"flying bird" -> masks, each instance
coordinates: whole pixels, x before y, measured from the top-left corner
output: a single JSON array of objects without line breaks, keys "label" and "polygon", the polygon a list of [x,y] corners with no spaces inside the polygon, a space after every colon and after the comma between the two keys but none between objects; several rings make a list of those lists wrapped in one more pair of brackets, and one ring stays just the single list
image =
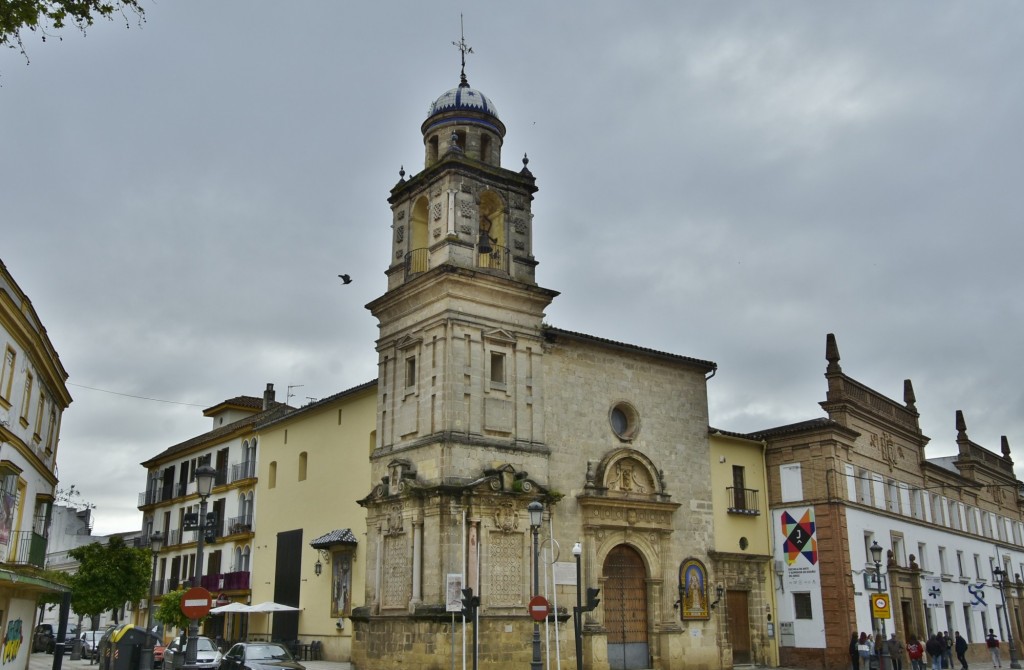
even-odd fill
[{"label": "flying bird", "polygon": [[352,280],[348,274],[339,274],[338,277],[342,279],[344,285],[351,284]]}]

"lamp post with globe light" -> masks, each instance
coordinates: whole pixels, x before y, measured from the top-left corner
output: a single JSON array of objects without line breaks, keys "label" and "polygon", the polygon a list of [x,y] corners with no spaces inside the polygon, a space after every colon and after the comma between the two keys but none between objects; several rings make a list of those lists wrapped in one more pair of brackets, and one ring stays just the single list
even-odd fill
[{"label": "lamp post with globe light", "polygon": [[1005,592],[1007,573],[997,566],[992,570],[994,579],[999,589],[1003,606],[1003,611],[1006,622],[1007,640],[1010,658],[1010,668],[1015,669],[1021,668],[1020,664],[1017,658],[1013,635],[1012,633],[1011,622],[1006,600]]},{"label": "lamp post with globe light", "polygon": [[152,567],[151,582],[148,600],[146,625],[147,637],[140,654],[140,667],[146,668],[152,667],[155,639],[152,632],[154,615],[154,601],[156,586],[156,573],[158,557],[164,542],[164,535],[159,531],[154,531],[149,538],[150,550],[152,554]]},{"label": "lamp post with globe light", "polygon": [[576,598],[577,602],[574,614],[575,648],[577,670],[583,670],[582,647],[582,597],[581,564],[582,546],[580,542],[576,542],[572,549],[572,553],[575,559],[576,567]]},{"label": "lamp post with globe light", "polygon": [[[207,513],[207,502],[212,490],[217,471],[207,463],[197,468],[195,476],[200,503],[197,533],[196,564],[194,581],[193,586],[201,586],[203,575],[203,560],[205,536],[207,529],[206,517]],[[185,666],[195,667],[198,653],[198,636],[199,630],[198,619],[191,619],[189,624],[188,637],[185,655]]]},{"label": "lamp post with globe light", "polygon": [[[885,591],[881,577],[881,562],[883,551],[883,547],[873,540],[870,549],[871,556],[875,566],[875,571],[874,580],[879,595]],[[884,618],[877,618],[881,625],[882,641],[881,649],[877,650],[881,666],[880,670],[885,670],[886,666],[885,659],[887,655],[887,635],[886,626]]]},{"label": "lamp post with globe light", "polygon": [[[539,573],[538,532],[543,520],[544,505],[538,501],[533,501],[527,506],[532,534],[533,550],[533,596],[539,596]],[[540,621],[534,620],[532,643],[533,653],[531,665],[531,670],[542,670],[540,634]]]}]

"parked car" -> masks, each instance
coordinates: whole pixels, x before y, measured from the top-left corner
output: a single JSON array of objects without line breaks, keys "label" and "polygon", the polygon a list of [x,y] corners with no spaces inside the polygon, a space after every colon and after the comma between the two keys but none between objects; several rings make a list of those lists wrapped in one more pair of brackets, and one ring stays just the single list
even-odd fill
[{"label": "parked car", "polygon": [[81,654],[82,658],[92,658],[95,656],[99,643],[105,632],[106,631],[97,631],[89,630],[81,633],[79,637],[81,641]]},{"label": "parked car", "polygon": [[[197,654],[196,667],[206,670],[213,670],[219,667],[222,659],[221,650],[207,637],[197,637]],[[164,648],[162,662],[168,668],[180,666],[184,658],[185,648],[181,646],[181,638],[177,638]],[[180,654],[182,661],[175,660]]]},{"label": "parked car", "polygon": [[224,656],[220,666],[220,670],[267,670],[284,668],[290,670],[305,670],[304,666],[295,660],[289,650],[283,644],[272,642],[244,642],[234,644]]},{"label": "parked car", "polygon": [[154,646],[153,657],[153,662],[154,668],[160,668],[162,667],[165,651],[165,645],[160,641],[156,641]]},{"label": "parked car", "polygon": [[[44,623],[36,626],[33,634],[32,643],[32,652],[44,651],[47,653],[53,653],[56,646],[56,627],[52,624]],[[64,653],[71,653],[72,648],[72,644],[77,634],[77,625],[69,623],[66,631],[64,640],[65,644],[64,649]]]}]

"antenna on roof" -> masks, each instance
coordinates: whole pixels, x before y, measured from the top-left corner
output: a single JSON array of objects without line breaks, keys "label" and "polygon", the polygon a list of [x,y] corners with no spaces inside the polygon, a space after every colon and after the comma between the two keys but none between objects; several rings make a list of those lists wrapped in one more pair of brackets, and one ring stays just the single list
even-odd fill
[{"label": "antenna on roof", "polygon": [[305,385],[287,385],[285,405],[287,405],[292,397],[296,397],[294,393],[292,393],[292,389],[303,387]]},{"label": "antenna on roof", "polygon": [[463,16],[460,12],[460,41],[451,43],[461,51],[461,62],[460,87],[467,87],[469,86],[467,78],[465,74],[465,69],[466,53],[474,53],[472,48],[467,44],[464,38],[464,27]]}]

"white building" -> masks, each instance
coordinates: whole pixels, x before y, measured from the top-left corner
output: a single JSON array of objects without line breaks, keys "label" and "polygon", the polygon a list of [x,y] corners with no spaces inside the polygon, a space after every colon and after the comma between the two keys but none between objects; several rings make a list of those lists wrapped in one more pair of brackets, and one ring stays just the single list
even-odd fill
[{"label": "white building", "polygon": [[11,670],[21,670],[27,667],[37,602],[40,595],[62,590],[59,586],[36,576],[36,568],[43,567],[46,554],[52,504],[57,480],[55,469],[62,413],[72,401],[66,386],[67,375],[31,302],[14,280],[4,264],[0,262],[0,427],[0,617],[4,638],[2,662]]}]

